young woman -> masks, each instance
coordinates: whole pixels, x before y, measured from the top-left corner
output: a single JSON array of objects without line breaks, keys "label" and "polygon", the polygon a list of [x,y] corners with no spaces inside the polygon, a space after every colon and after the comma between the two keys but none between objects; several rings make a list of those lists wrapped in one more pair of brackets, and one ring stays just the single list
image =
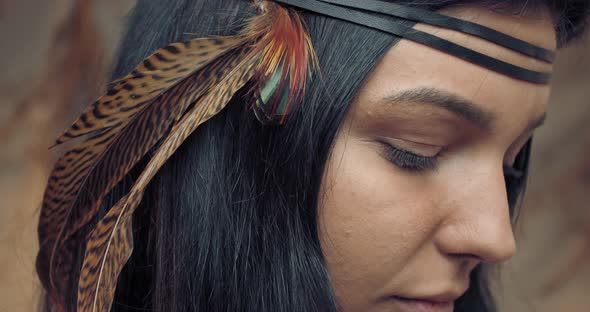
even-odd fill
[{"label": "young woman", "polygon": [[[215,35],[235,36],[261,14],[282,15],[302,33],[286,32],[285,49],[294,40],[301,40],[306,51],[298,50],[312,66],[300,97],[292,96],[289,113],[274,124],[276,110],[286,109],[282,96],[273,111],[264,108],[265,85],[244,84],[244,89],[259,89],[254,105],[246,97],[233,95],[229,104],[201,125],[178,148],[139,193],[130,232],[104,233],[95,229],[125,219],[125,213],[110,215],[110,211],[130,195],[169,134],[174,134],[174,123],[162,125],[169,111],[154,111],[158,117],[135,134],[129,146],[113,146],[132,155],[152,130],[162,128],[162,139],[103,197],[81,180],[74,180],[97,213],[68,212],[57,237],[48,229],[57,218],[47,206],[67,200],[50,194],[58,187],[59,171],[76,165],[56,165],[46,196],[39,229],[41,250],[37,260],[39,274],[47,292],[46,309],[68,311],[341,311],[381,312],[495,311],[485,275],[487,266],[507,260],[516,252],[511,225],[526,176],[526,162],[534,129],[543,124],[550,89],[547,83],[552,68],[551,53],[582,34],[590,3],[584,0],[488,1],[313,1],[179,0],[161,1],[139,0],[130,18],[129,27],[113,77],[145,78],[132,68],[156,50],[172,42]],[[118,241],[132,239],[134,249],[128,261],[115,243],[94,246],[91,240],[109,236]],[[118,92],[134,91],[128,79],[106,95],[116,99]],[[174,45],[158,56],[163,65],[178,52]],[[152,73],[160,69],[148,61],[139,69]],[[118,157],[105,160],[105,168],[119,164]],[[77,217],[88,221],[70,232]],[[230,69],[242,66],[231,63],[212,65]],[[116,258],[123,271],[108,267]],[[184,103],[183,92],[172,103]],[[72,129],[88,122],[84,116]],[[97,266],[87,265],[98,254]],[[456,18],[447,20],[428,11]],[[173,90],[175,82],[159,89]]]}]

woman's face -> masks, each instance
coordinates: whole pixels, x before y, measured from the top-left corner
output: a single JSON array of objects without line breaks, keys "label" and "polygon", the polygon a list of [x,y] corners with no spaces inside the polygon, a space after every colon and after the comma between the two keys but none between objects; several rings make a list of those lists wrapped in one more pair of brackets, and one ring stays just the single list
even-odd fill
[{"label": "woman's face", "polygon": [[[334,148],[324,176],[319,214],[320,238],[334,289],[344,311],[376,312],[381,311],[453,311],[453,302],[469,288],[469,274],[480,263],[495,263],[505,261],[515,254],[515,244],[510,222],[502,164],[511,164],[536,127],[543,121],[550,87],[516,80],[433,49],[407,40],[401,40],[384,57],[365,82],[336,138]],[[503,16],[481,8],[448,9],[444,13],[485,25],[551,50],[555,50],[555,34],[549,18],[539,13],[533,17]],[[550,65],[465,34],[420,24],[417,28],[516,65],[540,71],[552,71]]]}]

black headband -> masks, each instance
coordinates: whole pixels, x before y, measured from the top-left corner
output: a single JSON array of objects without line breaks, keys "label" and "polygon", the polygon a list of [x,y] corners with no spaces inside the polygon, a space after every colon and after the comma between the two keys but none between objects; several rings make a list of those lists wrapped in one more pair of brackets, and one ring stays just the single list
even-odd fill
[{"label": "black headband", "polygon": [[349,0],[273,0],[277,2],[289,5],[312,12],[339,19],[381,31],[426,45],[497,72],[514,78],[535,83],[544,84],[550,83],[551,73],[534,71],[505,62],[438,37],[401,24],[400,22],[390,19],[363,12],[365,11],[437,26],[459,31],[482,38],[494,43],[534,58],[547,62],[552,62],[554,58],[553,52],[481,25],[467,21],[429,11],[376,0],[353,1]]}]

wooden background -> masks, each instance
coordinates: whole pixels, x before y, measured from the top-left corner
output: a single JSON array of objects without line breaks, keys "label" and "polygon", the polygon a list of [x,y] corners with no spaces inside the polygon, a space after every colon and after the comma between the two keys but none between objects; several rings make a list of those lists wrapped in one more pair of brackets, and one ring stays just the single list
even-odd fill
[{"label": "wooden background", "polygon": [[[0,145],[0,311],[34,311],[39,289],[34,270],[34,257],[36,249],[36,223],[43,190],[49,168],[61,151],[47,149],[54,138],[80,111],[79,103],[88,102],[99,93],[98,87],[104,84],[126,14],[134,0],[63,0],[45,1],[23,0],[0,0]],[[523,219],[518,229],[519,253],[502,271],[498,289],[502,311],[533,312],[576,311],[589,312],[590,302],[590,130],[590,38],[559,53],[552,104],[547,125],[536,136],[531,182]]]}]

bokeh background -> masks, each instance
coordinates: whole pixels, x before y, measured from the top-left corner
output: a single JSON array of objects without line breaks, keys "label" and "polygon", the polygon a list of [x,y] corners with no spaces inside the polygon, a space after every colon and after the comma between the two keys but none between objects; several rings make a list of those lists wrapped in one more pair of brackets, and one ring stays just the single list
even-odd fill
[{"label": "bokeh background", "polygon": [[[81,112],[81,104],[90,102],[104,86],[127,13],[135,0],[0,0],[0,311],[34,311],[40,289],[34,272],[34,257],[36,250],[36,224],[43,190],[51,165],[63,150],[47,148],[59,132]],[[548,121],[535,138],[531,178],[522,220],[517,229],[519,251],[516,257],[502,269],[497,288],[502,312],[553,312],[557,311],[590,312],[590,35],[581,41],[559,52]]]}]

